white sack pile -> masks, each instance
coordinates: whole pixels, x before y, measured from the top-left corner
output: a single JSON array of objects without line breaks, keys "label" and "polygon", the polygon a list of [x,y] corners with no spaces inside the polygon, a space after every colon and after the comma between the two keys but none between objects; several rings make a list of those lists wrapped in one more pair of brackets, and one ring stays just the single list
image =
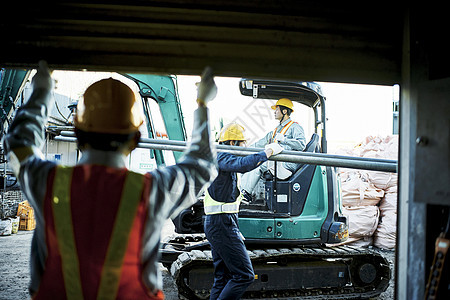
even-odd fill
[{"label": "white sack pile", "polygon": [[[355,246],[368,246],[373,244],[379,248],[388,249],[395,249],[397,213],[397,182],[398,177],[396,173],[391,173],[350,169],[340,169],[341,184],[343,204],[343,213],[348,217],[349,223],[349,243]],[[343,149],[336,152],[336,154],[348,156],[355,156],[397,160],[398,152],[398,136],[394,135],[385,138],[369,136],[359,145],[351,150]]]}]

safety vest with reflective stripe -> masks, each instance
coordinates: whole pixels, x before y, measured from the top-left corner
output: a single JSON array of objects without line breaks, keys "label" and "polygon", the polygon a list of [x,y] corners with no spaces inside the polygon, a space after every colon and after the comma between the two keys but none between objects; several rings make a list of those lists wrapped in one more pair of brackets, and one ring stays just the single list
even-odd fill
[{"label": "safety vest with reflective stripe", "polygon": [[[285,135],[290,126],[295,122],[291,120],[291,121],[286,124],[281,130],[279,133],[283,135]],[[275,137],[277,132],[277,128],[275,128],[273,132],[272,138],[273,142],[277,142],[276,141]]]},{"label": "safety vest with reflective stripe", "polygon": [[[240,203],[243,198],[242,194],[241,194],[237,197],[236,201],[228,203],[224,202],[220,202],[213,199],[210,195],[207,189],[205,193],[204,204],[204,211],[206,215],[218,214],[223,213],[238,213],[239,209]],[[238,174],[236,174],[237,180],[237,185],[239,188],[240,182],[240,178]]]},{"label": "safety vest with reflective stripe", "polygon": [[47,192],[44,202],[44,210],[46,241],[48,253],[39,288],[33,299],[164,299],[161,290],[155,295],[146,288],[142,280],[141,251],[142,235],[147,215],[147,201],[142,197],[151,187],[151,175],[143,175],[126,170],[90,165],[82,165],[74,167],[56,167],[54,172],[50,173],[47,182]]}]

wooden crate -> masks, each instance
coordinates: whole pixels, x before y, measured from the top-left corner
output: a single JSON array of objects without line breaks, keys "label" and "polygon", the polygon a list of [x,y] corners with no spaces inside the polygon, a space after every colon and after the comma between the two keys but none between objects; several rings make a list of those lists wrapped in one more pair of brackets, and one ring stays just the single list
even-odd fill
[{"label": "wooden crate", "polygon": [[30,204],[29,205],[28,201],[24,201],[19,203],[17,214],[20,218],[19,225],[19,230],[34,230],[36,226],[35,218],[34,215],[34,211]]},{"label": "wooden crate", "polygon": [[17,215],[18,216],[22,219],[30,219],[34,218],[34,211],[30,204],[29,205],[28,201],[22,201],[24,202],[20,202],[18,206]]},{"label": "wooden crate", "polygon": [[23,219],[21,217],[19,224],[19,230],[34,230],[36,226],[36,222],[34,216],[33,218]]}]

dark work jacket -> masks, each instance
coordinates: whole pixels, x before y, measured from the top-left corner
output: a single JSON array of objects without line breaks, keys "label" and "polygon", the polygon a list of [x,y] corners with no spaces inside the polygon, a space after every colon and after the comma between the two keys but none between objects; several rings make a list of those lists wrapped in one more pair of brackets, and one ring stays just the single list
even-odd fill
[{"label": "dark work jacket", "polygon": [[208,192],[213,199],[220,202],[225,202],[227,203],[234,202],[239,195],[239,190],[237,187],[237,180],[236,173],[244,173],[254,169],[267,160],[266,153],[263,151],[243,157],[234,155],[227,153],[218,153],[217,158],[219,169],[219,174],[208,189]]}]

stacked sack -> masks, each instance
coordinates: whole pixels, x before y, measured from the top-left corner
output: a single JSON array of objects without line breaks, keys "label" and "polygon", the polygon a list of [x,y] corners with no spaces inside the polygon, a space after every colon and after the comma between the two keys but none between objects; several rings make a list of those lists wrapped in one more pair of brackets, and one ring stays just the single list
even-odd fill
[{"label": "stacked sack", "polygon": [[[375,171],[370,171],[350,169],[341,169],[340,171],[343,205],[343,213],[348,217],[349,223],[349,233],[350,237],[348,241],[355,246],[365,246],[374,245],[380,248],[387,249],[395,249],[397,218],[397,189],[398,177],[396,173],[391,173]],[[385,138],[369,136],[360,144],[352,150],[340,150],[335,154],[350,156],[357,156],[371,158],[398,160],[398,136],[394,135]]]}]

